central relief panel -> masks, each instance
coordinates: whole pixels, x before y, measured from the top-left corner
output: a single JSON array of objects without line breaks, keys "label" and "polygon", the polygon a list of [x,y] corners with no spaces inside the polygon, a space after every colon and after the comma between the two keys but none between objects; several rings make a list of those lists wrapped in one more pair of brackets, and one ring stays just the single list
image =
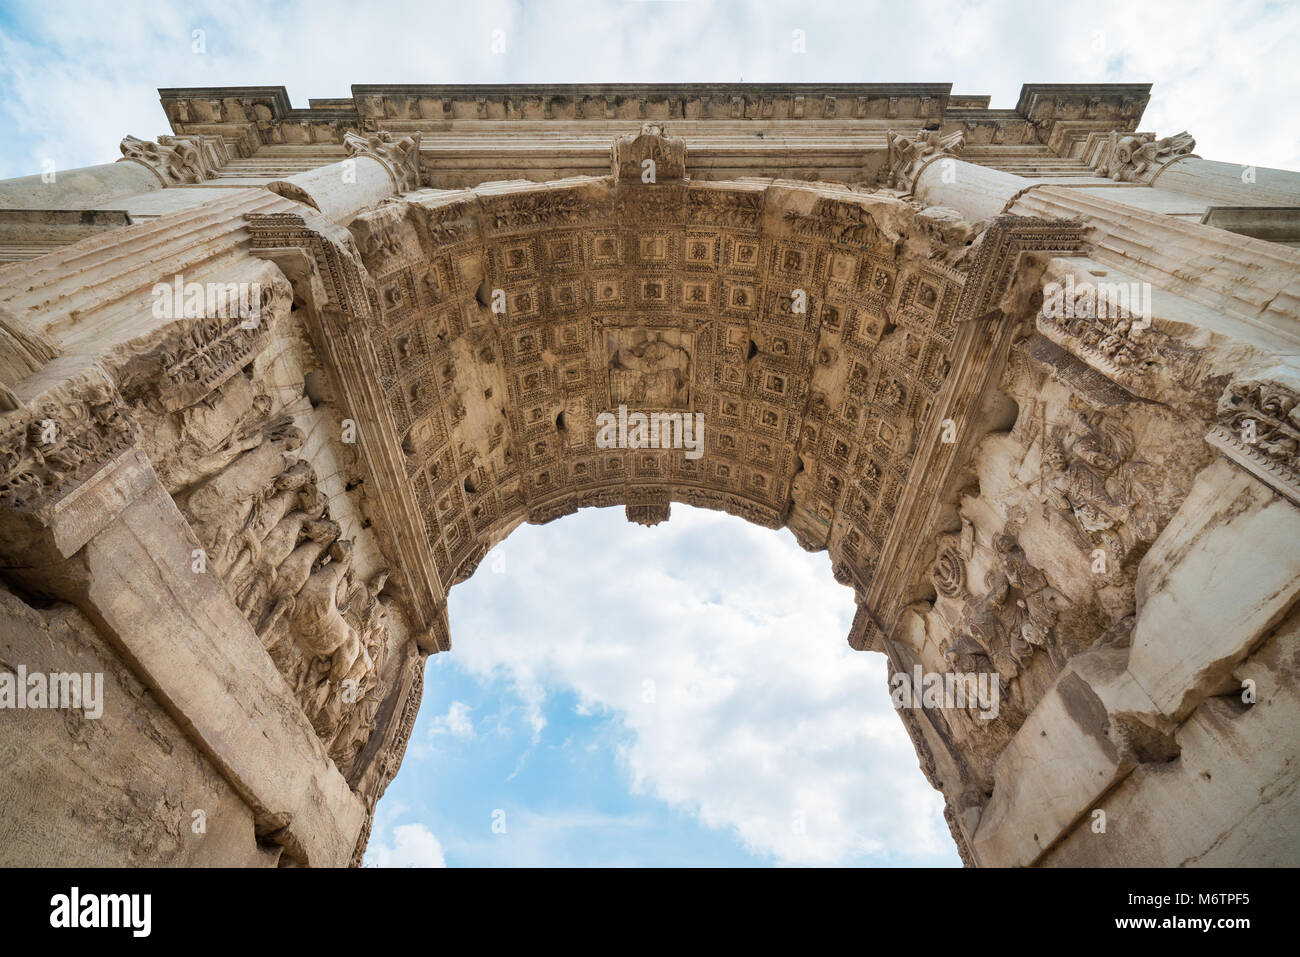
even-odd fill
[{"label": "central relief panel", "polygon": [[611,327],[604,330],[605,348],[610,375],[610,407],[624,405],[645,410],[686,410],[690,408],[692,361],[694,333],[677,328],[637,325],[630,327]]}]

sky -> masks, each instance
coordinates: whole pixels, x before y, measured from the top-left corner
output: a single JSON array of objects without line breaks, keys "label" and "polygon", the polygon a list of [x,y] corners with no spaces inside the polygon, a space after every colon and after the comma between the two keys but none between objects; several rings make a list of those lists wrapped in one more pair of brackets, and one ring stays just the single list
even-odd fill
[{"label": "sky", "polygon": [[717,512],[673,504],[670,522],[649,529],[628,523],[621,508],[585,510],[545,526],[522,526],[487,556],[472,579],[452,589],[449,610],[454,647],[427,664],[425,696],[402,769],[380,803],[367,864],[733,866],[766,865],[955,865],[959,861],[942,816],[942,800],[921,775],[912,746],[888,699],[885,658],[850,650],[846,639],[854,613],[852,590],[834,582],[826,553],[806,554],[787,531],[772,531]]},{"label": "sky", "polygon": [[[379,804],[367,866],[626,865],[630,866],[958,865],[938,794],[928,785],[888,696],[884,657],[850,651],[845,640],[853,612],[852,593],[832,580],[827,556],[800,551],[789,533],[756,528],[732,517],[674,505],[672,521],[651,530],[628,524],[620,509],[593,510],[511,534],[449,598],[454,650],[429,659],[423,704],[402,769]],[[1166,135],[1189,129],[1205,158],[1300,170],[1299,4],[1284,2],[1040,2],[749,3],[721,2],[357,3],[353,2],[21,3],[0,0],[0,179],[112,161],[124,134],[150,139],[168,131],[157,87],[284,85],[295,107],[315,98],[349,96],[351,83],[666,82],[951,82],[955,93],[991,95],[993,108],[1012,108],[1024,82],[1153,82],[1153,95],[1141,128]],[[795,30],[802,31],[806,53],[793,50]]]}]

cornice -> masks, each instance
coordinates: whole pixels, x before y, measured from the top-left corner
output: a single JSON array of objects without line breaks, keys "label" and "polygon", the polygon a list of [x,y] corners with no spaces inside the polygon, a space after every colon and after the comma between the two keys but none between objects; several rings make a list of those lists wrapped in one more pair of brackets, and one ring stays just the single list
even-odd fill
[{"label": "cornice", "polygon": [[953,95],[950,83],[807,83],[785,84],[737,83],[666,84],[353,84],[351,97],[310,99],[308,108],[293,108],[284,86],[162,88],[158,93],[175,133],[219,133],[251,150],[268,144],[342,142],[343,135],[394,127],[395,122],[435,125],[447,122],[472,126],[475,121],[596,124],[602,121],[649,120],[653,121],[756,122],[811,123],[850,127],[860,123],[882,122],[902,128],[1004,130],[1006,142],[1047,142],[1057,121],[1134,130],[1149,99],[1150,84],[1025,84],[1014,109],[990,109],[987,95]]}]

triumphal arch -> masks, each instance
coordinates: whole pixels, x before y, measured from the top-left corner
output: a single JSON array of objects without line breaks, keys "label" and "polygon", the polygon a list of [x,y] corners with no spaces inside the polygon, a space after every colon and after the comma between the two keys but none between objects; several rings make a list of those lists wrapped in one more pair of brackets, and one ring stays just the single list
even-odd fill
[{"label": "triumphal arch", "polygon": [[[1200,157],[1188,132],[1143,129],[1147,84],[1026,85],[1013,109],[936,84],[607,86],[353,86],[351,96],[292,107],[282,87],[162,89],[169,135],[123,138],[117,162],[0,182],[0,678],[0,860],[9,863],[332,866],[360,861],[376,800],[399,766],[420,700],[425,657],[450,648],[446,596],[512,528],[611,505],[647,526],[669,519],[673,502],[724,510],[823,550],[858,606],[848,643],[887,656],[891,675],[978,674],[997,681],[997,712],[938,699],[898,710],[968,865],[1267,864],[1300,860],[1300,174]],[[665,442],[596,442],[600,419],[628,412],[701,423],[699,455]]]}]

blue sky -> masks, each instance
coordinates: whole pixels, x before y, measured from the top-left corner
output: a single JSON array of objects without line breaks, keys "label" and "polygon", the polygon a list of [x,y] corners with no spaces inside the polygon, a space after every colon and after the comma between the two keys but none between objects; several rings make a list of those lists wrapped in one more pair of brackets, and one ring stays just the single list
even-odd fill
[{"label": "blue sky", "polygon": [[[450,598],[455,650],[430,660],[425,697],[404,767],[380,805],[367,862],[379,866],[534,864],[957,864],[938,795],[929,788],[888,698],[883,658],[847,649],[852,595],[831,579],[827,557],[802,553],[790,535],[751,527],[734,518],[675,506],[672,522],[654,529],[630,526],[618,510],[595,511],[514,532]],[[750,3],[707,2],[373,3],[336,2],[18,3],[0,0],[0,178],[111,161],[124,134],[150,138],[167,131],[157,87],[284,84],[297,107],[312,97],[348,96],[351,83],[488,82],[953,82],[955,93],[992,94],[994,107],[1012,107],[1023,82],[1148,81],[1157,84],[1142,127],[1165,135],[1189,128],[1205,158],[1300,169],[1300,127],[1289,112],[1300,99],[1300,5],[1289,3],[1038,2]],[[803,30],[807,53],[792,52],[792,31]],[[504,32],[505,52],[490,50],[495,30]]]}]

